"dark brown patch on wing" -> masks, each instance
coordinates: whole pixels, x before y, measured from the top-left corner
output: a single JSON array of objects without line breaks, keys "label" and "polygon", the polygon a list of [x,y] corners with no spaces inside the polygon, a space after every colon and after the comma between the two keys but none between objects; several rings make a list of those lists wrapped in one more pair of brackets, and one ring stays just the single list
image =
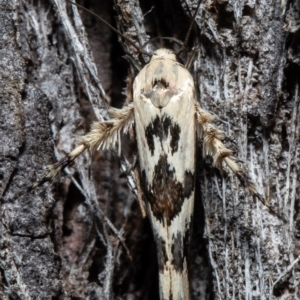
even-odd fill
[{"label": "dark brown patch on wing", "polygon": [[155,147],[154,142],[154,136],[160,137],[159,138],[161,141],[163,137],[163,133],[162,124],[160,121],[160,118],[157,116],[145,129],[145,134],[147,141],[148,146],[151,152],[152,157],[154,154]]},{"label": "dark brown patch on wing", "polygon": [[181,131],[179,126],[180,125],[176,124],[170,128],[172,140],[171,138],[171,144],[172,154],[177,151],[178,151],[178,145],[180,137],[180,131]]},{"label": "dark brown patch on wing", "polygon": [[183,269],[184,256],[183,253],[183,237],[181,232],[178,232],[176,236],[173,236],[172,243],[173,241],[171,252],[172,250],[173,258],[174,258],[172,264],[173,264],[176,271],[180,271],[180,273]]},{"label": "dark brown patch on wing", "polygon": [[179,182],[177,181],[175,168],[171,166],[168,162],[166,154],[161,154],[157,164],[154,169],[152,182],[147,182],[145,171],[142,171],[142,182],[144,193],[154,215],[159,221],[164,222],[164,217],[167,221],[167,225],[169,226],[174,218],[180,213],[184,200],[190,196],[194,187],[193,173],[186,171],[185,176],[184,183]]},{"label": "dark brown patch on wing", "polygon": [[170,147],[171,145],[171,150],[172,156],[177,150],[178,152],[178,147],[180,136],[180,131],[181,133],[180,127],[177,123],[173,123],[170,117],[166,115],[164,115],[162,119],[163,119],[163,122],[164,135],[167,139],[170,129],[171,138]]},{"label": "dark brown patch on wing", "polygon": [[166,244],[165,239],[164,241],[161,237],[157,237],[157,235],[155,239],[157,248],[158,263],[159,271],[163,271],[166,264],[168,260],[166,248]]},{"label": "dark brown patch on wing", "polygon": [[185,229],[185,232],[178,232],[175,237],[173,234],[172,240],[173,242],[171,251],[172,251],[173,258],[172,264],[173,264],[176,271],[181,272],[183,271],[183,268],[184,258],[187,258],[189,249],[190,235],[190,231],[189,227]]},{"label": "dark brown patch on wing", "polygon": [[180,131],[181,133],[180,127],[176,122],[172,122],[171,118],[165,114],[160,119],[158,115],[145,129],[145,134],[148,146],[151,152],[152,157],[154,154],[155,147],[154,140],[154,136],[158,137],[162,146],[165,141],[168,137],[170,133],[171,136],[170,146],[171,148],[171,154],[173,155],[178,149],[179,142],[180,136]]},{"label": "dark brown patch on wing", "polygon": [[169,128],[171,127],[172,123],[172,121],[170,117],[164,114],[163,119],[163,128],[164,132],[163,130],[165,136],[168,136]]}]

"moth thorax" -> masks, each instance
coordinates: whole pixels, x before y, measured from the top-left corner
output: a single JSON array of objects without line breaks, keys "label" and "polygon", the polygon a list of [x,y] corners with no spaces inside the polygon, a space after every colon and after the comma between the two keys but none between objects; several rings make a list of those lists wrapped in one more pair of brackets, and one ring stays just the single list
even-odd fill
[{"label": "moth thorax", "polygon": [[176,61],[176,56],[174,52],[172,50],[164,48],[160,48],[162,49],[156,49],[158,50],[154,51],[152,56],[151,61],[158,59],[165,59],[172,60]]}]

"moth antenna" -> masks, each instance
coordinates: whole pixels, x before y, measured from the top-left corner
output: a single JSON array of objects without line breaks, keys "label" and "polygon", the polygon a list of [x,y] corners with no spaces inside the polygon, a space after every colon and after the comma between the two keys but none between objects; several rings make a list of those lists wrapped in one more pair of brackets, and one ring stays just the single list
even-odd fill
[{"label": "moth antenna", "polygon": [[69,0],[65,0],[68,2],[80,8],[94,16],[102,22],[112,30],[120,36],[127,41],[141,54],[148,55],[146,56],[150,57],[153,55],[147,52],[148,51],[141,50],[141,47],[137,46],[134,41],[129,38],[120,32],[110,24],[102,18],[90,10],[81,5]]},{"label": "moth antenna", "polygon": [[193,27],[196,16],[198,12],[200,6],[201,0],[199,0],[191,22],[188,30],[184,41],[182,47],[177,51],[176,56],[178,56],[187,46],[188,41]]}]

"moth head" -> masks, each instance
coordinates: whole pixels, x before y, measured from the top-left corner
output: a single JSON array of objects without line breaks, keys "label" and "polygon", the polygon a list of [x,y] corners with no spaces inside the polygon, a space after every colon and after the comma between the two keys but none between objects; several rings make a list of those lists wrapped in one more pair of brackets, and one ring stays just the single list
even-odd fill
[{"label": "moth head", "polygon": [[177,61],[175,53],[171,50],[170,49],[160,48],[162,49],[157,49],[157,50],[153,52],[153,54],[151,58],[151,61],[163,59],[174,60],[172,61]]}]

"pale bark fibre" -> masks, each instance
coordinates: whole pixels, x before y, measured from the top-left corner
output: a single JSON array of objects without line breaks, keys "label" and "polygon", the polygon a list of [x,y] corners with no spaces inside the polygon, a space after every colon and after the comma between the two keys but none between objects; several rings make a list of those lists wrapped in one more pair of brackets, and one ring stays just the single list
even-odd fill
[{"label": "pale bark fibre", "polygon": [[[43,167],[60,159],[77,145],[78,138],[89,130],[92,121],[106,118],[109,104],[121,107],[125,99],[122,91],[127,73],[130,87],[133,71],[122,57],[122,48],[135,57],[138,53],[128,43],[113,35],[107,27],[86,13],[80,13],[62,0],[40,1],[0,1],[0,189],[1,195],[0,220],[0,299],[158,299],[158,271],[155,245],[148,219],[142,218],[139,205],[135,199],[138,191],[134,177],[121,178],[117,161],[111,152],[86,153],[66,172],[75,176],[71,179],[64,173],[53,183],[47,183],[26,195],[21,195],[28,186],[41,178],[44,172]],[[275,216],[262,204],[248,195],[226,167],[222,175],[213,167],[209,158],[203,157],[200,143],[197,158],[197,173],[194,222],[190,256],[187,262],[189,273],[191,299],[298,299],[300,242],[299,237],[299,209],[300,179],[299,141],[300,137],[299,100],[300,49],[299,45],[300,19],[300,1],[237,0],[221,1],[202,0],[190,42],[197,46],[196,57],[191,69],[201,107],[217,117],[216,125],[225,132],[224,143],[242,163],[257,184],[257,188],[273,209],[286,218],[286,223]],[[88,7],[111,22],[140,45],[157,36],[172,36],[183,40],[198,1],[166,1],[145,1],[89,1]],[[136,151],[136,143],[125,139],[122,144],[123,153],[129,160]],[[156,40],[146,47],[148,51],[165,46]],[[129,88],[126,93],[128,103],[133,91]],[[122,245],[125,240],[130,256]],[[82,191],[75,186],[79,183]]]}]

